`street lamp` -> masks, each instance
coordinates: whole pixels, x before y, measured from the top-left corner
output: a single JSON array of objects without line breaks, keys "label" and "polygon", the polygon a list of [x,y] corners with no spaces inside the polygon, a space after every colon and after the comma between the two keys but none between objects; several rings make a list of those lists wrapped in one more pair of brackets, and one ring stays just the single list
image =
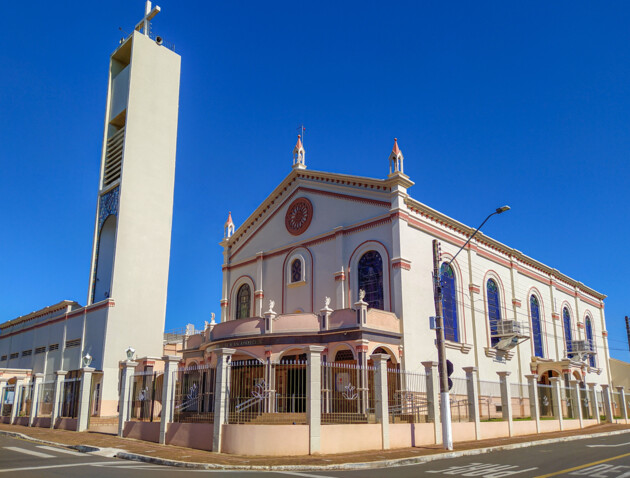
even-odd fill
[{"label": "street lamp", "polygon": [[[441,414],[443,445],[446,450],[453,450],[451,418],[446,354],[444,341],[442,291],[442,277],[440,264],[439,243],[437,239],[433,239],[434,287],[434,296],[436,311],[436,330],[438,353],[438,358],[439,370]],[[481,224],[460,248],[447,265],[448,268],[458,255],[469,243],[487,221],[494,215],[500,214],[510,209],[508,205],[496,209],[493,213],[489,214]]]}]

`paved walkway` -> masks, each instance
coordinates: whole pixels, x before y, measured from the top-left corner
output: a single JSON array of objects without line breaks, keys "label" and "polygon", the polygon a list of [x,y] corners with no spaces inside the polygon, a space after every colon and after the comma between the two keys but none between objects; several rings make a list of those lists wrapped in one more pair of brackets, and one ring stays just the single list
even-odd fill
[{"label": "paved walkway", "polygon": [[[284,457],[266,456],[256,457],[221,454],[169,445],[163,445],[126,438],[120,438],[114,435],[91,432],[76,432],[15,425],[0,424],[0,432],[12,432],[24,434],[36,440],[41,440],[69,446],[81,445],[99,448],[113,448],[123,450],[129,453],[164,459],[195,463],[206,463],[227,466],[278,466],[287,465],[310,466],[325,466],[348,463],[362,463],[409,458],[445,453],[441,445],[389,450],[375,450],[367,452],[293,457]],[[500,446],[518,443],[532,442],[550,439],[626,430],[630,430],[630,425],[612,424],[601,424],[584,429],[524,436],[512,438],[494,439],[455,443],[454,450],[458,451]]]}]

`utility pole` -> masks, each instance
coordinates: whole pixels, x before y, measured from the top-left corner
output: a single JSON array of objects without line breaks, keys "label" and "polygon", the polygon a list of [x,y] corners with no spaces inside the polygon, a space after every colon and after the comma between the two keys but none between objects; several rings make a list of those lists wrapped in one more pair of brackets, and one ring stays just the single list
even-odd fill
[{"label": "utility pole", "polygon": [[432,242],[433,246],[433,261],[434,269],[433,273],[434,285],[434,295],[436,314],[436,332],[438,355],[438,367],[440,387],[440,403],[442,430],[442,439],[444,448],[448,450],[453,450],[451,419],[449,391],[444,337],[443,318],[442,289],[440,269],[440,258],[439,243],[435,238]]},{"label": "utility pole", "polygon": [[625,321],[626,325],[628,342],[629,349],[630,351],[630,320],[628,316],[625,316]]}]

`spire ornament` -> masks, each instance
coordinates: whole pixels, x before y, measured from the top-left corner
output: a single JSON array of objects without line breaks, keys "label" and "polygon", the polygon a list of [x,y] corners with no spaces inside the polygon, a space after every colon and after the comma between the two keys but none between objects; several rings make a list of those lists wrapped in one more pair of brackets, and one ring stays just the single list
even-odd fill
[{"label": "spire ornament", "polygon": [[403,164],[404,157],[399,147],[397,142],[397,138],[394,138],[394,143],[392,151],[390,154],[389,159],[390,166],[389,169],[389,176],[391,176],[399,173],[404,175]]},{"label": "spire ornament", "polygon": [[305,151],[301,139],[301,135],[298,135],[298,139],[293,151],[293,166],[292,164],[293,169],[306,169],[305,160]]},{"label": "spire ornament", "polygon": [[235,229],[234,224],[232,220],[231,214],[231,210],[228,215],[228,218],[224,226],[224,239],[229,239],[233,234]]}]

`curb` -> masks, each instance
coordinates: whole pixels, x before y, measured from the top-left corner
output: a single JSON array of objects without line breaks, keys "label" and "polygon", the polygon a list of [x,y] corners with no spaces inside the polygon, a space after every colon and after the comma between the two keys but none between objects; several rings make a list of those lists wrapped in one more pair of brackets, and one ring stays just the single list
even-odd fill
[{"label": "curb", "polygon": [[[468,456],[473,456],[497,451],[510,450],[563,442],[567,442],[585,439],[612,436],[630,433],[630,429],[584,435],[579,435],[547,439],[459,451],[453,451],[420,456],[370,462],[346,463],[323,465],[226,465],[208,463],[185,462],[131,453],[120,450],[114,455],[116,458],[165,466],[200,470],[273,471],[339,471],[362,470],[414,465],[438,460]],[[85,445],[70,445],[34,438],[22,433],[0,430],[0,436],[5,436],[23,439],[34,442],[76,450],[83,453],[98,453],[106,449]]]},{"label": "curb", "polygon": [[331,471],[340,470],[345,471],[375,469],[399,466],[407,466],[444,459],[478,455],[496,451],[509,450],[562,442],[567,442],[584,439],[612,436],[630,433],[630,429],[592,434],[554,438],[474,449],[448,452],[422,456],[370,462],[323,465],[224,465],[206,463],[184,462],[124,452],[117,453],[117,458],[154,464],[159,465],[204,470],[294,471]]}]

